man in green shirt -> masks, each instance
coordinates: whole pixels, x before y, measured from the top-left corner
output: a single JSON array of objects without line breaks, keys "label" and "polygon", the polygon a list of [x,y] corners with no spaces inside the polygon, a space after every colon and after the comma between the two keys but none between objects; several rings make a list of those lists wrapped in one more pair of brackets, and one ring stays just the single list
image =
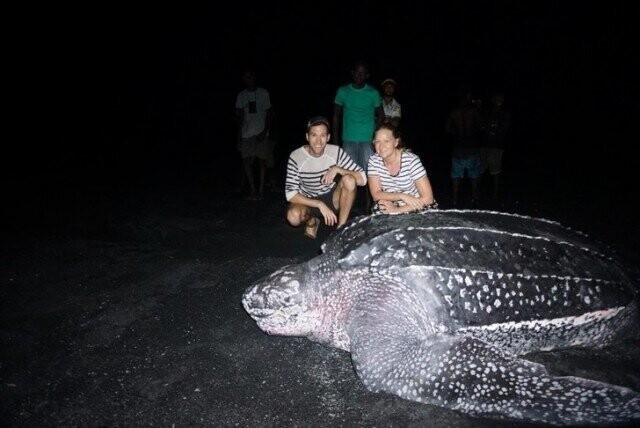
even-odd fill
[{"label": "man in green shirt", "polygon": [[334,108],[333,123],[334,135],[339,140],[334,143],[339,145],[341,139],[343,149],[362,169],[366,171],[369,158],[373,152],[372,144],[373,134],[377,124],[382,122],[384,115],[380,93],[373,87],[365,83],[369,76],[368,65],[362,61],[358,61],[351,72],[352,82],[340,87],[337,91],[334,102]]},{"label": "man in green shirt", "polygon": [[[383,121],[384,115],[380,93],[373,87],[365,83],[369,76],[369,68],[365,61],[357,61],[351,72],[352,82],[338,88],[334,102],[333,128],[337,146],[341,144],[344,151],[366,172],[369,158],[373,153],[373,134],[377,125]],[[371,197],[366,191],[364,195],[364,211],[368,214],[371,204]]]}]

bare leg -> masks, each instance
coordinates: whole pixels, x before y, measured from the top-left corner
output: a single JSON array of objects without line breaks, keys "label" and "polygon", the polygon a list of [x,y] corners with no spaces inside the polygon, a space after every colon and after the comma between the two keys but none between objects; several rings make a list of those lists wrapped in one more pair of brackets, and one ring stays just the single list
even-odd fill
[{"label": "bare leg", "polygon": [[453,178],[452,181],[452,204],[454,207],[458,205],[459,192],[461,179],[459,178]]},{"label": "bare leg", "polygon": [[248,157],[243,159],[244,170],[246,175],[250,190],[250,198],[256,198],[256,192],[253,173],[253,163],[254,157]]},{"label": "bare leg", "polygon": [[476,204],[479,201],[480,197],[480,178],[472,178],[471,180],[472,200],[472,204]]},{"label": "bare leg", "polygon": [[286,217],[289,224],[294,227],[297,227],[303,224],[305,224],[312,219],[309,213],[309,208],[303,205],[291,203],[287,210]]},{"label": "bare leg", "polygon": [[338,227],[346,223],[348,219],[356,197],[357,191],[357,184],[355,178],[350,175],[344,175],[340,180],[334,193],[333,198],[334,206],[338,206]]},{"label": "bare leg", "polygon": [[266,172],[266,161],[263,159],[259,159],[258,157],[259,169],[259,191],[258,195],[261,199],[264,195],[264,187]]}]

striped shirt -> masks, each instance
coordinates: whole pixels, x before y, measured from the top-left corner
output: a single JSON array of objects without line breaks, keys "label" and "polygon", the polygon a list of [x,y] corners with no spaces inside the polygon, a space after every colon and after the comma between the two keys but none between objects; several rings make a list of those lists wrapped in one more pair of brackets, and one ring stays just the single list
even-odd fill
[{"label": "striped shirt", "polygon": [[285,184],[285,192],[287,201],[289,201],[298,193],[310,198],[314,198],[327,193],[335,187],[336,183],[333,182],[327,185],[321,183],[322,176],[327,172],[329,168],[335,165],[347,170],[360,172],[366,184],[366,176],[364,172],[349,156],[343,149],[336,145],[326,144],[323,155],[319,157],[315,157],[309,154],[304,146],[297,149],[292,152],[289,158],[287,166],[287,174]]},{"label": "striped shirt", "polygon": [[[368,177],[375,176],[380,177],[382,191],[390,193],[402,193],[411,195],[415,197],[420,197],[417,187],[415,183],[419,179],[426,176],[427,174],[418,156],[413,153],[402,150],[401,155],[401,164],[400,169],[397,175],[391,176],[381,157],[376,153],[371,156],[368,163]],[[402,201],[397,201],[398,205],[404,205]]]}]

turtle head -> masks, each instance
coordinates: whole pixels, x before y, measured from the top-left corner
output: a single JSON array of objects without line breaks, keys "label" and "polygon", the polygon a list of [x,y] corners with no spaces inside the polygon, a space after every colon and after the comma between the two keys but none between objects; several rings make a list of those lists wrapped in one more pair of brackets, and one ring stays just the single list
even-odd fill
[{"label": "turtle head", "polygon": [[305,285],[306,267],[301,265],[283,267],[249,287],[244,293],[242,301],[245,309],[263,331],[269,334],[291,336],[306,336],[313,330],[314,322],[309,303],[310,287]]}]

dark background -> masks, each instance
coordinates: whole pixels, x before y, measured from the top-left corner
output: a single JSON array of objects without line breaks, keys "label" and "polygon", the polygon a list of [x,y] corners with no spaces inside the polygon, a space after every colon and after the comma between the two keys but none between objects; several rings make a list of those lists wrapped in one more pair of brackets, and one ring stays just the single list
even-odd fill
[{"label": "dark background", "polygon": [[140,3],[56,4],[9,14],[19,24],[10,46],[11,62],[9,125],[16,135],[6,143],[3,173],[9,203],[3,210],[13,224],[21,220],[33,227],[33,200],[26,196],[52,188],[98,186],[209,185],[233,187],[240,175],[240,160],[235,148],[234,100],[241,88],[241,70],[247,64],[257,67],[259,84],[270,91],[277,118],[277,161],[281,179],[289,151],[304,143],[304,123],[311,115],[331,115],[336,87],[349,81],[352,61],[363,58],[370,62],[372,86],[391,76],[399,82],[397,97],[404,107],[404,142],[422,156],[439,200],[448,191],[449,148],[443,125],[461,84],[485,99],[490,87],[504,87],[507,107],[514,115],[504,177],[538,187],[551,196],[560,192],[609,192],[632,203],[638,194],[634,182],[639,161],[630,151],[638,137],[631,124],[638,118],[637,50],[634,42],[638,8],[631,2],[485,2],[396,2],[378,5],[366,1],[317,3],[273,1],[216,4],[198,3]]},{"label": "dark background", "polygon": [[[638,91],[637,7],[631,2],[459,2],[392,2],[378,7],[371,2],[291,2],[178,3],[100,2],[5,5],[5,129],[0,160],[0,419],[1,426],[344,426],[529,427],[537,424],[481,419],[383,394],[368,393],[358,378],[347,353],[300,338],[266,336],[241,307],[241,293],[257,279],[285,265],[311,260],[333,228],[322,226],[315,241],[284,221],[286,203],[282,190],[253,202],[232,191],[240,177],[240,160],[235,145],[234,100],[242,88],[241,73],[246,63],[257,66],[260,84],[270,91],[277,117],[276,157],[281,187],[288,152],[304,143],[305,121],[315,114],[331,115],[336,87],[348,82],[352,62],[363,57],[372,65],[370,83],[377,87],[382,79],[393,76],[399,83],[397,96],[403,107],[404,142],[422,156],[440,207],[448,209],[450,151],[443,124],[461,84],[472,87],[481,98],[491,86],[503,86],[513,123],[504,162],[505,192],[500,211],[552,219],[608,244],[607,254],[619,254],[630,268],[640,267],[637,145]],[[640,342],[636,333],[615,347],[539,352],[526,358],[545,364],[553,374],[586,377],[639,390]]]},{"label": "dark background", "polygon": [[637,6],[629,2],[582,4],[571,2],[399,2],[377,5],[366,1],[321,3],[272,1],[223,4],[149,2],[48,5],[7,15],[17,24],[9,49],[8,134],[1,176],[3,187],[2,221],[9,231],[51,229],[63,224],[93,222],[105,212],[88,213],[88,220],[59,212],[78,212],[96,204],[91,198],[114,189],[140,190],[143,194],[157,186],[203,186],[225,191],[236,187],[242,170],[235,142],[234,98],[242,88],[241,73],[246,64],[257,68],[259,84],[269,90],[278,120],[275,126],[277,173],[282,184],[289,152],[304,143],[305,121],[316,114],[331,116],[336,88],[349,81],[352,62],[364,58],[371,66],[370,84],[377,86],[387,76],[398,80],[397,98],[403,104],[403,142],[422,157],[440,206],[445,209],[450,191],[450,147],[443,126],[460,87],[470,87],[486,104],[489,88],[503,87],[513,120],[503,167],[506,198],[527,197],[548,202],[575,198],[601,206],[622,201],[625,211],[611,214],[625,219],[635,228],[638,158],[633,152],[637,138],[633,124],[639,116],[636,36]]}]

